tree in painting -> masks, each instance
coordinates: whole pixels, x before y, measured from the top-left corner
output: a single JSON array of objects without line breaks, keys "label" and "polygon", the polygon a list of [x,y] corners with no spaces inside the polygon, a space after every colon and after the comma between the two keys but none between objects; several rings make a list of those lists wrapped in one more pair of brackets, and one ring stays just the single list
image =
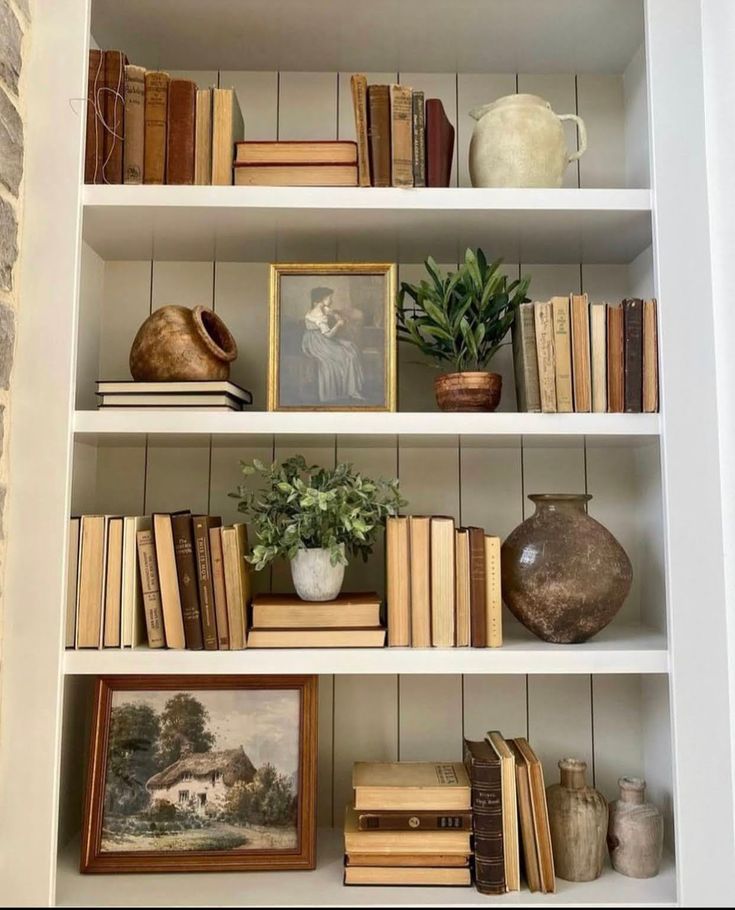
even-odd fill
[{"label": "tree in painting", "polygon": [[157,762],[158,740],[161,722],[155,712],[147,705],[126,704],[112,709],[109,738],[109,757],[105,798],[106,812],[128,814],[144,808],[148,802],[147,780],[158,770]]},{"label": "tree in painting", "polygon": [[167,701],[160,719],[161,723],[159,753],[159,765],[161,769],[177,761],[185,754],[209,752],[214,745],[215,737],[207,728],[209,717],[207,709],[194,697],[187,693],[178,693]]}]

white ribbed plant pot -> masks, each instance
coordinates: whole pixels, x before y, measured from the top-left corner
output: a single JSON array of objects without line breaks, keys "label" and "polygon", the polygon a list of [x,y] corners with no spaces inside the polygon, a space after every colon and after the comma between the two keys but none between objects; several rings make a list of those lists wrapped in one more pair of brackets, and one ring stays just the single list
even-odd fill
[{"label": "white ribbed plant pot", "polygon": [[332,566],[329,548],[311,548],[309,549],[300,549],[290,562],[292,578],[296,591],[300,598],[306,601],[327,601],[335,599],[339,595],[343,583],[345,566],[340,563]]}]

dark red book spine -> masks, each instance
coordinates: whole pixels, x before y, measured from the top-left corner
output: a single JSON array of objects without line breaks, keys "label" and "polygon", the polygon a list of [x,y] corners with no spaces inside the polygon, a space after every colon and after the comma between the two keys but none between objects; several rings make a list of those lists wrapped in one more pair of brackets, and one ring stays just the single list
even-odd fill
[{"label": "dark red book spine", "polygon": [[186,80],[172,79],[169,84],[168,107],[166,170],[168,184],[194,185],[195,156],[196,85],[196,83]]},{"label": "dark red book spine", "polygon": [[430,187],[448,187],[450,183],[454,148],[454,128],[446,116],[442,102],[438,99],[427,99],[425,112],[426,132],[425,152],[426,156],[426,184]]},{"label": "dark red book spine", "polygon": [[101,182],[108,184],[123,184],[124,115],[125,109],[125,66],[127,62],[126,56],[121,51],[104,51],[104,86],[100,97],[104,120],[103,131],[104,135],[102,168],[103,178]]},{"label": "dark red book spine", "polygon": [[192,517],[190,512],[178,512],[170,515],[174,541],[174,547],[185,638],[187,650],[203,650],[202,624],[198,588],[198,571],[196,563],[194,548]]},{"label": "dark red book spine", "polygon": [[104,135],[102,121],[98,111],[97,105],[102,103],[102,94],[100,90],[104,83],[104,56],[102,51],[95,49],[90,49],[89,53],[85,153],[85,184],[103,183],[102,170]]}]

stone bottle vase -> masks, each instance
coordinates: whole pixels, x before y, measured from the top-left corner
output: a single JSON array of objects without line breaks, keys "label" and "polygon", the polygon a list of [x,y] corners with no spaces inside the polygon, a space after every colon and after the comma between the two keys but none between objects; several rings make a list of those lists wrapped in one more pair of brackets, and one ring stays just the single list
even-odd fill
[{"label": "stone bottle vase", "polygon": [[515,529],[504,542],[501,551],[501,571],[503,598],[509,609],[519,621],[542,640],[557,643],[576,643],[585,641],[602,630],[618,612],[629,593],[632,581],[632,567],[627,554],[609,530],[585,513],[585,504],[593,497],[585,494],[533,494],[528,497],[536,506],[535,513]]},{"label": "stone bottle vase", "polygon": [[624,875],[635,878],[649,878],[657,875],[661,864],[663,844],[663,816],[658,808],[645,800],[646,782],[640,778],[622,777],[618,782],[620,792],[619,799],[611,803],[607,842],[613,868]]},{"label": "stone bottle vase", "polygon": [[481,371],[447,373],[437,376],[434,381],[434,387],[437,404],[441,411],[479,412],[490,412],[496,410],[500,401],[502,388],[502,378],[500,374]]},{"label": "stone bottle vase", "polygon": [[222,320],[213,311],[200,306],[190,309],[186,307],[169,305],[155,310],[139,328],[132,345],[129,363],[131,374],[136,381],[188,381],[225,380],[229,379],[230,363],[237,357],[237,347],[234,339]]},{"label": "stone bottle vase", "polygon": [[606,849],[606,837],[608,826],[608,806],[604,797],[592,787],[587,786],[585,776],[586,762],[575,759],[566,758],[559,761],[560,783],[549,786],[546,791],[555,872],[560,878],[574,882],[592,881],[601,875]]},{"label": "stone bottle vase", "polygon": [[297,594],[302,600],[319,602],[334,600],[339,594],[343,585],[345,567],[342,563],[332,566],[330,550],[326,548],[301,548],[290,562],[292,578]]},{"label": "stone bottle vase", "polygon": [[[557,115],[543,98],[528,94],[516,94],[502,97],[495,101],[472,110],[469,115],[477,121],[471,139],[469,155],[469,168],[472,185],[476,187],[560,187],[567,166],[582,156],[587,149],[587,136],[584,121],[574,114]],[[580,150],[569,153],[562,123],[569,120],[577,124]]]}]

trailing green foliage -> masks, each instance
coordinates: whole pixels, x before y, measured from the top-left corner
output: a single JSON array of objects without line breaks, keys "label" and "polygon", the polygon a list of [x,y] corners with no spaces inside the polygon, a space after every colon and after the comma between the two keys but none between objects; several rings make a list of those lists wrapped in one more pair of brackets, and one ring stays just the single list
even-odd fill
[{"label": "trailing green foliage", "polygon": [[530,276],[510,281],[499,270],[502,260],[488,264],[484,252],[467,249],[463,263],[457,271],[444,274],[431,256],[424,263],[431,280],[423,280],[416,286],[402,281],[397,300],[398,334],[399,340],[415,346],[439,366],[450,364],[453,371],[459,372],[485,369],[499,349],[512,325],[519,305],[527,301],[526,292],[530,283]]},{"label": "trailing green foliage", "polygon": [[350,464],[341,463],[332,470],[307,465],[303,456],[294,456],[283,462],[266,465],[256,459],[250,464],[242,462],[242,471],[247,478],[258,474],[263,486],[257,490],[243,485],[232,496],[240,500],[238,509],[246,515],[253,528],[257,541],[248,559],[259,571],[278,556],[293,558],[300,548],[326,548],[330,550],[332,564],[347,563],[347,556],[359,554],[366,560],[372,549],[378,531],[388,516],[395,515],[405,502],[400,497],[397,480],[372,480],[355,471]]}]

